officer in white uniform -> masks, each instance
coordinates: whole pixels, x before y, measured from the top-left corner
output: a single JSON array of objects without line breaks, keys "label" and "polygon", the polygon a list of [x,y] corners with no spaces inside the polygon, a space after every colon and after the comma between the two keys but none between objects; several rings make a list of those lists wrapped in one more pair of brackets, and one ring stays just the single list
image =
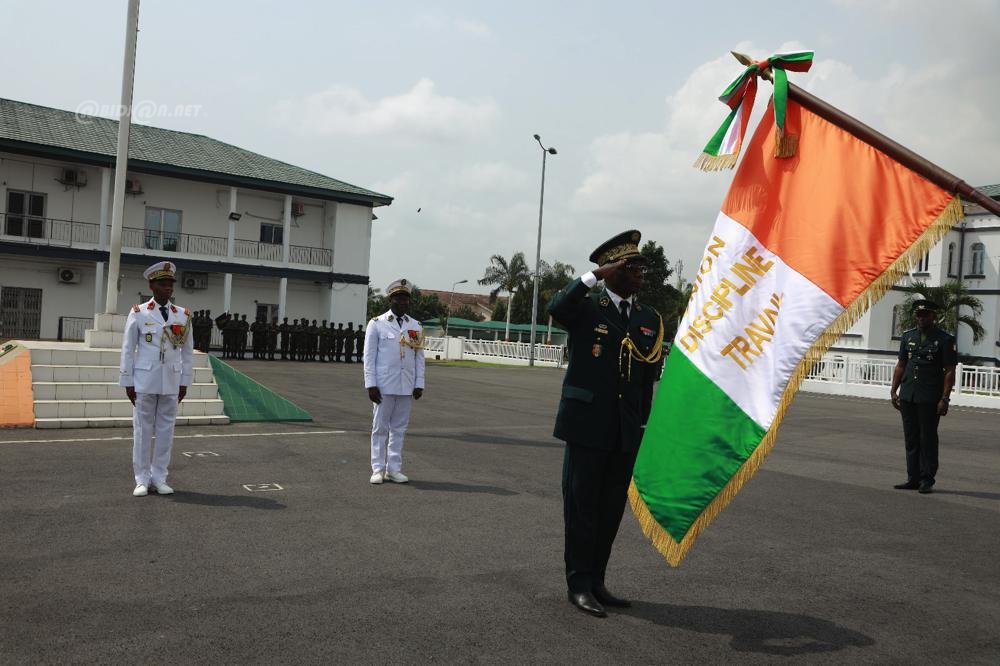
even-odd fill
[{"label": "officer in white uniform", "polygon": [[[132,307],[127,319],[123,338],[120,368],[120,382],[134,406],[133,415],[134,442],[133,449],[133,467],[136,486],[133,496],[146,496],[150,485],[160,494],[170,494],[174,492],[166,483],[178,406],[185,396],[193,375],[193,342],[191,312],[170,302],[175,280],[176,265],[170,262],[157,262],[143,273],[154,296],[150,301]],[[155,432],[155,449],[152,441]]]},{"label": "officer in white uniform", "polygon": [[404,436],[409,421],[412,401],[421,397],[424,387],[425,360],[422,346],[423,337],[421,324],[408,315],[411,287],[407,280],[399,279],[386,288],[391,310],[369,321],[366,329],[363,359],[365,385],[374,407],[371,447],[372,484],[380,484],[386,479],[399,483],[407,483],[408,477],[401,472],[401,460]]}]

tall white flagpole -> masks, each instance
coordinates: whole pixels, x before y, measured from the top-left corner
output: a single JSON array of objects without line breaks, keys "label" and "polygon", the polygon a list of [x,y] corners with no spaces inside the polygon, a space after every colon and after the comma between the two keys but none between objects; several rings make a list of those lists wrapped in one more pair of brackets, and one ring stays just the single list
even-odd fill
[{"label": "tall white flagpole", "polygon": [[119,120],[116,163],[113,198],[112,218],[106,298],[105,314],[113,314],[117,311],[118,288],[122,242],[125,188],[129,146],[138,23],[139,0],[129,0],[126,29],[125,51],[123,67],[121,102],[118,112]]}]

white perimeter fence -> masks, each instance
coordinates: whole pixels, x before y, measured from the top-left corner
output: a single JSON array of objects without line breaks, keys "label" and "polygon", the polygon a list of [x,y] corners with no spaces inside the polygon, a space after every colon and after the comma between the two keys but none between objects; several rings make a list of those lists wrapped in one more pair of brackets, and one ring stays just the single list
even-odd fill
[{"label": "white perimeter fence", "polygon": [[[443,360],[467,360],[516,365],[527,365],[531,345],[527,343],[481,340],[450,337],[424,337],[424,351],[427,358],[439,358]],[[535,343],[535,363],[540,366],[559,367],[565,365],[563,358],[565,347],[560,345],[544,345]]]},{"label": "white perimeter fence", "polygon": [[[847,357],[832,355],[815,364],[802,386],[802,390],[818,393],[888,399],[896,360]],[[970,406],[1000,409],[1000,368],[957,365],[956,380],[951,401],[952,406]]]}]

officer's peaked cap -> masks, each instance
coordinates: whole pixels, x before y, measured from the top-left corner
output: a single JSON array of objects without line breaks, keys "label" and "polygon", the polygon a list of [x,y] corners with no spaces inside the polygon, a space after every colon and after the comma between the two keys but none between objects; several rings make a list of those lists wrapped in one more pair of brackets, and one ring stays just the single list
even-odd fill
[{"label": "officer's peaked cap", "polygon": [[589,257],[590,261],[600,266],[626,259],[642,258],[639,248],[639,243],[641,239],[641,233],[636,230],[628,230],[617,235],[598,246]]}]

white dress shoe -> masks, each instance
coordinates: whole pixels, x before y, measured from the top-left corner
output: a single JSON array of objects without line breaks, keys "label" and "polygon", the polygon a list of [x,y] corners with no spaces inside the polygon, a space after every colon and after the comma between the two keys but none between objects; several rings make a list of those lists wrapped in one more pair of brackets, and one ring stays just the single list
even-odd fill
[{"label": "white dress shoe", "polygon": [[142,484],[137,484],[133,492],[133,496],[137,497],[146,496],[148,492],[147,486]]},{"label": "white dress shoe", "polygon": [[389,471],[387,474],[387,479],[392,481],[396,483],[405,483],[409,481],[409,478],[400,471]]},{"label": "white dress shoe", "polygon": [[174,490],[170,486],[165,483],[161,482],[162,483],[152,483],[153,487],[159,495],[166,495],[173,494]]},{"label": "white dress shoe", "polygon": [[384,472],[380,470],[373,473],[370,478],[370,484],[382,484],[384,480]]}]

